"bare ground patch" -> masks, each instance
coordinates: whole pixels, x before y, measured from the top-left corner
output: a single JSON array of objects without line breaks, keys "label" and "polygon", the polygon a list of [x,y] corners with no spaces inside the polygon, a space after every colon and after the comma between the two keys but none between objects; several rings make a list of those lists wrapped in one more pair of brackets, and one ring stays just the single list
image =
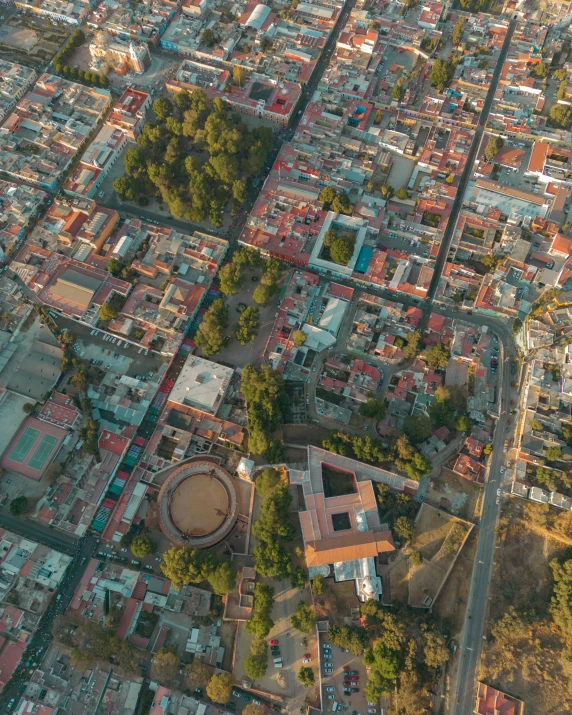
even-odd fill
[{"label": "bare ground patch", "polygon": [[[515,499],[507,502],[502,515],[499,528],[499,543],[491,588],[491,597],[481,667],[480,677],[526,701],[526,712],[550,715],[572,712],[572,698],[569,678],[561,660],[566,645],[549,612],[553,581],[548,562],[570,549],[565,544],[529,526],[524,517],[530,518],[530,505]],[[517,657],[506,657],[506,645],[494,638],[491,632],[497,622],[512,610],[527,624],[522,632],[515,631],[513,647]]]}]

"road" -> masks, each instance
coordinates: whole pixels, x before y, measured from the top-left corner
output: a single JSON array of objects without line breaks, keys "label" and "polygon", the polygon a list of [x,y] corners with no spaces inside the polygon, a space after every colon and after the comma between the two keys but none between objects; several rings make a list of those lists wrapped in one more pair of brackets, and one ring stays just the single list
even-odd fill
[{"label": "road", "polygon": [[0,527],[6,529],[26,538],[36,541],[66,554],[71,555],[75,552],[79,540],[73,536],[49,527],[37,521],[33,521],[20,517],[13,517],[7,509],[0,509]]},{"label": "road", "polygon": [[0,509],[0,526],[28,538],[56,549],[74,557],[57,592],[62,596],[59,600],[54,597],[40,620],[38,627],[31,639],[23,655],[20,665],[4,689],[0,697],[0,713],[8,712],[7,703],[13,698],[17,698],[23,691],[29,679],[28,668],[40,662],[52,640],[51,629],[55,617],[66,612],[82,577],[89,560],[99,545],[96,536],[87,536],[79,540],[38,523],[13,517]]},{"label": "road", "polygon": [[[451,212],[436,261],[433,276],[428,293],[429,300],[433,301],[448,256],[454,231],[469,181],[473,173],[473,166],[477,151],[480,145],[484,128],[490,111],[502,69],[516,25],[516,21],[511,21],[493,74],[493,78],[488,91],[468,155],[466,164],[460,180],[457,192],[455,196]],[[426,310],[430,311],[430,303]]]},{"label": "road", "polygon": [[[502,374],[499,392],[500,408],[494,438],[488,478],[484,488],[484,499],[466,619],[460,653],[460,660],[455,691],[455,701],[452,712],[462,715],[472,712],[474,703],[476,680],[482,645],[489,589],[491,580],[496,538],[495,531],[500,511],[501,498],[496,495],[502,484],[500,469],[505,460],[504,441],[507,436],[510,402],[513,398],[511,366],[516,353],[512,337],[507,326],[499,321],[474,315],[463,318],[472,323],[487,325],[498,335],[502,348],[501,356]],[[436,263],[434,275],[429,291],[429,300],[424,307],[426,316],[432,308],[432,304],[445,263],[447,259],[454,230],[470,177],[473,171],[473,163],[492,104],[502,68],[517,24],[511,20],[496,66],[471,147]],[[460,311],[440,310],[436,311],[457,318]],[[508,357],[510,362],[503,362]]]}]

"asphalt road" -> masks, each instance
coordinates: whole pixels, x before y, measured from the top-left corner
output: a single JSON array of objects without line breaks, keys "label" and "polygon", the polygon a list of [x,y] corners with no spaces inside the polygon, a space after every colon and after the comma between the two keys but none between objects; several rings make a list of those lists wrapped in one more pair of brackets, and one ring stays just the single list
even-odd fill
[{"label": "asphalt road", "polygon": [[33,663],[39,664],[52,640],[51,629],[55,617],[66,612],[82,577],[88,562],[98,545],[98,538],[92,535],[78,540],[51,529],[41,524],[12,516],[0,509],[0,526],[56,549],[74,557],[58,590],[61,598],[54,597],[40,620],[39,625],[29,643],[18,668],[4,689],[0,697],[0,713],[8,712],[7,704],[12,699],[20,696],[29,680],[29,670]]},{"label": "asphalt road", "polygon": [[77,548],[78,538],[42,524],[41,522],[29,520],[25,518],[12,516],[7,509],[0,509],[0,527],[13,532],[19,535],[50,547],[69,555],[73,554]]},{"label": "asphalt road", "polygon": [[468,183],[473,173],[473,166],[477,151],[480,145],[484,128],[489,114],[500,77],[501,70],[507,55],[510,44],[516,25],[516,21],[511,21],[493,74],[493,78],[487,94],[469,152],[464,170],[454,200],[448,223],[444,233],[436,263],[433,276],[428,293],[429,300],[433,301],[448,256],[453,235]]}]

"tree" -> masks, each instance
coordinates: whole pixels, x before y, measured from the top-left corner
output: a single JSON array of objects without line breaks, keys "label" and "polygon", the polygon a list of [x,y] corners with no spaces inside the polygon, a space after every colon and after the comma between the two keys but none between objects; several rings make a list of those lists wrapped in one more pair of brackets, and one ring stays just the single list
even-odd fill
[{"label": "tree", "polygon": [[82,369],[72,376],[70,380],[70,384],[77,388],[80,391],[86,392],[89,386],[89,381],[86,374]]},{"label": "tree", "polygon": [[119,276],[123,267],[121,263],[115,258],[111,258],[107,265],[107,271],[111,274],[115,276]]},{"label": "tree", "polygon": [[256,478],[256,482],[255,484],[257,493],[263,498],[267,497],[271,494],[281,481],[281,476],[279,471],[273,468],[267,468]]},{"label": "tree", "polygon": [[551,601],[550,610],[555,623],[568,638],[572,633],[572,561],[570,558],[560,563],[557,559],[553,559],[549,564],[552,571],[554,581],[553,594]]},{"label": "tree", "polygon": [[236,571],[228,560],[222,562],[209,574],[208,579],[212,587],[215,594],[222,596],[232,592],[236,585]]},{"label": "tree", "polygon": [[387,648],[383,642],[378,641],[371,650],[367,651],[364,656],[364,662],[371,667],[368,676],[368,681],[365,690],[366,698],[371,702],[377,702],[381,696],[389,694],[392,690],[399,671],[399,654],[394,650]]},{"label": "tree", "polygon": [[185,685],[187,689],[192,690],[199,688],[205,688],[213,674],[213,669],[207,665],[202,663],[197,658],[192,663],[186,666],[184,674]]},{"label": "tree", "polygon": [[443,635],[436,631],[425,627],[423,631],[422,639],[423,643],[423,653],[425,665],[429,668],[439,668],[449,660],[450,654]]},{"label": "tree", "polygon": [[292,339],[295,345],[299,347],[304,345],[306,341],[307,337],[303,330],[295,330],[292,334]]},{"label": "tree", "polygon": [[329,641],[341,648],[347,648],[356,656],[363,654],[368,645],[369,639],[366,629],[361,626],[346,625],[338,626],[332,625],[328,633]]},{"label": "tree", "polygon": [[270,286],[260,283],[256,288],[253,293],[252,297],[255,302],[262,306],[267,306],[269,303],[273,295],[273,292]]},{"label": "tree", "polygon": [[542,431],[544,428],[542,423],[537,419],[533,419],[531,425],[531,429],[537,431]]},{"label": "tree", "polygon": [[438,369],[445,368],[448,364],[450,357],[450,353],[441,342],[428,350],[426,354],[426,359],[428,367],[432,369]]},{"label": "tree", "polygon": [[414,566],[420,566],[423,562],[423,558],[421,553],[417,550],[412,550],[409,555],[410,560]]},{"label": "tree", "polygon": [[348,196],[345,192],[340,192],[342,193],[337,194],[335,198],[332,203],[331,207],[332,211],[348,215],[351,215],[353,212],[353,205],[350,200]]},{"label": "tree", "polygon": [[273,605],[274,588],[259,582],[255,584],[254,593],[254,603],[252,616],[250,620],[245,623],[245,628],[246,632],[261,640],[266,637],[274,625],[270,615]]},{"label": "tree", "polygon": [[566,80],[567,74],[565,69],[561,68],[558,69],[553,72],[553,77],[559,81],[563,81]]},{"label": "tree", "polygon": [[108,322],[116,318],[119,314],[119,310],[116,305],[109,301],[101,306],[99,313],[99,318],[104,322]]},{"label": "tree", "polygon": [[[244,665],[247,676],[254,681],[261,678],[266,674],[267,668],[267,653],[268,647],[266,642],[263,638],[255,637],[252,642],[249,655],[245,658]],[[261,706],[251,703],[256,708],[263,710]]]},{"label": "tree", "polygon": [[320,574],[316,575],[311,583],[311,588],[314,595],[318,596],[323,594],[325,590],[326,586],[326,582],[324,577]]},{"label": "tree", "polygon": [[377,398],[373,395],[369,395],[367,402],[361,404],[359,412],[366,417],[373,418],[377,420],[383,420],[385,416],[387,408],[387,403],[385,399]]},{"label": "tree", "polygon": [[392,93],[393,99],[397,100],[395,101],[399,101],[402,99],[404,92],[403,86],[398,79],[398,83],[394,86]]},{"label": "tree", "polygon": [[387,199],[391,199],[394,194],[394,190],[392,186],[387,184],[385,184],[381,186],[381,192],[383,196]]},{"label": "tree", "polygon": [[174,546],[163,554],[163,560],[161,564],[161,569],[164,575],[171,580],[173,586],[178,590],[184,585],[190,583],[198,583],[209,578],[217,566],[216,560],[212,552],[207,552],[200,550]]},{"label": "tree", "polygon": [[485,160],[488,162],[492,161],[497,154],[504,145],[504,141],[502,137],[495,135],[491,135],[485,149],[484,156]]},{"label": "tree", "polygon": [[263,541],[259,541],[253,552],[256,569],[263,576],[277,580],[288,577],[291,573],[292,569],[292,565],[291,556],[281,543],[277,541],[269,542]]},{"label": "tree", "polygon": [[404,187],[402,187],[397,190],[396,194],[399,199],[404,200],[408,199],[409,198],[409,194],[408,190]]},{"label": "tree", "polygon": [[383,117],[383,113],[381,109],[378,109],[376,112],[374,119],[374,124],[380,124],[382,121]]},{"label": "tree", "polygon": [[409,439],[415,444],[425,441],[432,433],[433,429],[430,419],[424,416],[416,416],[410,415],[404,419],[403,430]]},{"label": "tree", "polygon": [[222,267],[219,272],[220,286],[221,290],[227,297],[238,293],[241,287],[243,279],[241,268],[233,263],[229,263]]},{"label": "tree", "polygon": [[298,673],[298,680],[304,687],[308,688],[312,687],[315,683],[315,678],[313,670],[309,667],[302,666]]},{"label": "tree", "polygon": [[562,452],[560,448],[556,447],[550,447],[545,450],[545,454],[546,458],[549,462],[553,462],[558,460],[562,457]]},{"label": "tree", "polygon": [[10,503],[10,512],[12,516],[22,516],[30,513],[33,509],[34,504],[31,500],[24,496],[20,496],[13,499]]},{"label": "tree", "polygon": [[407,343],[403,350],[403,356],[409,359],[416,357],[419,352],[422,337],[421,331],[417,330],[410,333],[407,337]]},{"label": "tree", "polygon": [[321,191],[318,198],[324,204],[324,208],[329,209],[331,205],[337,196],[337,192],[331,186],[325,186]]},{"label": "tree", "polygon": [[412,458],[405,466],[405,471],[410,478],[417,481],[422,477],[430,473],[432,468],[430,462],[426,457],[419,453],[416,453]]},{"label": "tree", "polygon": [[216,675],[213,675],[207,685],[207,695],[212,701],[223,705],[227,703],[230,697],[232,689],[232,674],[224,672]]},{"label": "tree", "polygon": [[212,47],[217,41],[217,39],[214,33],[211,29],[207,28],[202,32],[201,39],[202,43],[208,47]]},{"label": "tree", "polygon": [[307,573],[305,569],[300,566],[297,566],[291,577],[291,581],[292,587],[302,591],[306,587],[307,579]]},{"label": "tree", "polygon": [[430,79],[432,85],[438,88],[441,93],[445,86],[449,83],[450,77],[450,72],[451,68],[448,62],[440,59],[436,59],[431,70]]},{"label": "tree", "polygon": [[218,353],[223,346],[225,339],[224,333],[228,323],[228,310],[223,299],[220,298],[215,300],[205,314],[195,336],[195,342],[201,349],[204,355],[209,357]]},{"label": "tree", "polygon": [[410,542],[413,537],[414,531],[414,525],[410,518],[403,516],[397,519],[394,526],[394,530],[396,534],[400,540],[406,543]]},{"label": "tree", "polygon": [[22,409],[25,413],[29,415],[32,414],[35,408],[35,404],[33,403],[25,403],[22,408]]},{"label": "tree", "polygon": [[291,620],[292,626],[303,633],[309,633],[313,631],[316,621],[316,617],[311,606],[302,601],[300,601],[294,614],[292,615]]},{"label": "tree", "polygon": [[253,306],[249,306],[241,313],[235,332],[236,339],[240,344],[245,345],[252,342],[256,336],[259,325],[259,321],[260,313],[259,308]]},{"label": "tree", "polygon": [[242,711],[242,715],[263,715],[265,711],[265,707],[252,702],[247,704]]},{"label": "tree", "polygon": [[540,78],[544,78],[548,75],[549,71],[549,67],[541,60],[534,65],[532,70],[535,75]]},{"label": "tree", "polygon": [[557,127],[565,129],[569,125],[572,115],[572,111],[568,106],[561,104],[555,104],[550,110],[549,117],[552,124]]},{"label": "tree", "polygon": [[280,439],[276,439],[274,440],[270,440],[265,451],[265,456],[269,464],[280,464],[285,462],[287,457],[285,445]]},{"label": "tree", "polygon": [[452,41],[454,45],[458,45],[461,41],[464,32],[465,22],[463,18],[459,18],[456,23],[453,29],[452,34]]},{"label": "tree", "polygon": [[466,415],[462,415],[457,418],[455,426],[458,431],[463,432],[469,432],[471,428],[471,423],[469,419]]},{"label": "tree", "polygon": [[344,234],[346,235],[340,236],[333,241],[330,247],[330,256],[333,262],[337,263],[338,265],[347,266],[354,253],[355,247],[355,236],[348,234]]},{"label": "tree", "polygon": [[150,675],[152,679],[164,684],[170,685],[178,675],[180,662],[177,653],[167,648],[161,648],[155,655],[151,663]]},{"label": "tree", "polygon": [[139,558],[143,558],[155,551],[156,545],[154,541],[147,534],[143,534],[134,538],[130,546],[133,555]]},{"label": "tree", "polygon": [[233,83],[239,87],[243,87],[245,83],[246,79],[246,74],[243,68],[237,65],[233,66]]},{"label": "tree", "polygon": [[512,332],[513,336],[517,335],[518,333],[521,329],[523,324],[521,320],[519,318],[515,318],[513,321],[512,328]]}]

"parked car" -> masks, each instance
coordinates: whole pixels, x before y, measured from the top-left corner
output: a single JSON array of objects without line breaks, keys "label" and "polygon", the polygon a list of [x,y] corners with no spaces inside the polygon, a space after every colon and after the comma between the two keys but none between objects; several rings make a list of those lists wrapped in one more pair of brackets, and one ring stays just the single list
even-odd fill
[{"label": "parked car", "polygon": [[279,641],[275,639],[271,639],[273,640],[270,640],[270,645],[278,645],[279,643]]}]

